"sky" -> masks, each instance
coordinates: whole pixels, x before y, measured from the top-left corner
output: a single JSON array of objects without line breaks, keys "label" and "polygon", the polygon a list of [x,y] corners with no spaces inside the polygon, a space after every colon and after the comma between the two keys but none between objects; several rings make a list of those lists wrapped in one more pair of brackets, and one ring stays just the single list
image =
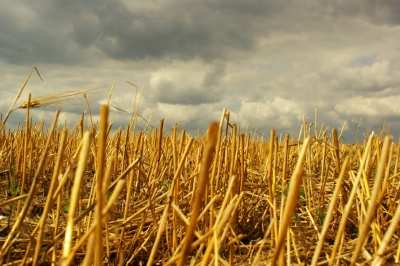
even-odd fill
[{"label": "sky", "polygon": [[[25,101],[29,92],[34,97],[63,91],[93,88],[107,88],[102,92],[88,96],[94,119],[98,119],[100,105],[107,102],[108,90],[115,81],[111,103],[127,113],[112,109],[109,118],[115,128],[124,127],[129,123],[137,88],[125,82],[134,83],[143,93],[138,114],[148,120],[157,107],[151,123],[155,128],[164,117],[166,131],[176,123],[193,134],[205,131],[210,122],[219,121],[224,107],[230,114],[230,122],[238,124],[242,132],[249,128],[267,136],[272,127],[279,133],[298,134],[305,115],[307,123],[314,123],[315,110],[318,109],[318,126],[341,129],[346,122],[343,142],[353,142],[355,130],[361,123],[360,134],[370,130],[378,131],[385,120],[396,140],[400,133],[400,2],[396,0],[331,0],[306,0],[302,1],[282,0],[261,1],[257,0],[209,0],[199,1],[177,0],[148,0],[144,1],[102,0],[75,1],[59,0],[16,1],[4,0],[0,2],[0,107],[3,117],[33,66],[37,67],[44,81],[33,74],[18,103]],[[75,102],[61,104],[60,122],[67,121],[71,129],[88,107],[83,99]],[[31,115],[36,122],[43,118],[49,125],[54,114],[54,108],[33,109]],[[7,126],[13,129],[25,116],[25,110],[19,109],[11,114]]]}]

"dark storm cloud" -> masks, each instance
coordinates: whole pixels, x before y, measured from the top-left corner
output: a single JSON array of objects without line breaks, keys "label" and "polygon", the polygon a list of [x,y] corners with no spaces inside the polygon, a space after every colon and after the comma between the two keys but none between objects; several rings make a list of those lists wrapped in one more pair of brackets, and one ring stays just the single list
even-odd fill
[{"label": "dark storm cloud", "polygon": [[294,1],[189,1],[176,0],[168,1],[109,1],[103,0],[78,2],[41,0],[43,1],[1,1],[0,6],[0,56],[8,62],[17,64],[34,62],[75,64],[91,56],[98,56],[94,51],[100,51],[107,57],[119,60],[134,60],[170,58],[184,61],[198,59],[210,62],[218,58],[226,60],[238,52],[251,51],[257,48],[260,37],[267,37],[270,32],[276,30],[304,30],[310,27],[326,27],[326,19],[344,16],[362,16],[374,23],[399,24],[400,3],[394,0],[378,1],[331,1],[327,2],[311,1],[298,2]]},{"label": "dark storm cloud", "polygon": [[396,25],[400,24],[400,16],[398,15],[400,12],[400,2],[396,0],[384,0],[380,1],[370,0],[356,0],[352,1],[326,1],[322,4],[327,8],[325,10],[329,13],[334,16],[359,17],[366,19],[373,23],[377,24],[381,24]]},{"label": "dark storm cloud", "polygon": [[[2,36],[0,41],[1,57],[11,63],[43,62],[58,63],[76,63],[83,59],[84,51],[90,47],[95,48],[103,52],[107,57],[120,60],[140,60],[148,58],[173,58],[184,60],[200,59],[210,61],[216,58],[226,58],[230,52],[237,50],[249,50],[253,48],[256,40],[255,30],[252,20],[246,17],[247,13],[239,14],[240,5],[229,5],[205,2],[201,3],[170,1],[159,3],[155,1],[143,2],[137,1],[127,5],[122,1],[90,1],[71,4],[67,1],[40,1],[36,2],[26,1],[21,2],[17,5],[10,1],[3,1],[0,5],[0,29]],[[254,11],[260,12],[255,6]]]},{"label": "dark storm cloud", "polygon": [[120,60],[140,60],[150,58],[171,58],[185,61],[196,59],[211,61],[217,58],[227,58],[230,52],[237,50],[251,50],[255,45],[256,40],[255,29],[251,19],[245,17],[228,8],[222,6],[214,7],[202,2],[167,1],[162,3],[144,2],[130,6],[120,3],[119,9],[114,7],[103,12],[95,7],[95,14],[99,19],[99,23],[95,28],[100,34],[92,44],[101,50],[109,57]]}]

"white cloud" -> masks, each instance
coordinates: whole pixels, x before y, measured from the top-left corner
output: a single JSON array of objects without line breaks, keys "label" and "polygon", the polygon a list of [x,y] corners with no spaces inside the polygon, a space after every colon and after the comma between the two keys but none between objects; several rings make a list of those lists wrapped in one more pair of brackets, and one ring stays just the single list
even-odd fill
[{"label": "white cloud", "polygon": [[263,128],[271,128],[290,129],[296,126],[301,125],[302,118],[304,113],[304,108],[294,101],[278,97],[270,101],[248,102],[250,101],[244,100],[242,101],[240,111],[236,114],[242,125],[245,125],[251,123],[256,126]]},{"label": "white cloud", "polygon": [[344,67],[340,68],[337,74],[337,78],[339,81],[341,89],[347,90],[370,91],[378,91],[383,90],[391,86],[395,85],[400,84],[400,71],[391,67],[391,63],[388,61],[384,61],[380,62],[376,62],[371,65],[366,65],[359,67]]},{"label": "white cloud", "polygon": [[389,97],[380,97],[382,98],[374,97],[366,97],[358,96],[356,97],[344,99],[334,107],[335,111],[340,115],[345,117],[349,117],[357,120],[361,117],[371,118],[375,122],[383,121],[386,118],[400,117],[400,95],[393,95]]}]

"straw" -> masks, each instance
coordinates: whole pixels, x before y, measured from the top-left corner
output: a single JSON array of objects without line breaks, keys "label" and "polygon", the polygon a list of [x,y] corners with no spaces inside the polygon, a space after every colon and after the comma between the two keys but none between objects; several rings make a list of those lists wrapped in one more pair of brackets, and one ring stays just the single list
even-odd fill
[{"label": "straw", "polygon": [[[82,140],[83,145],[82,148],[78,168],[75,175],[73,188],[72,188],[70,205],[69,206],[68,218],[64,242],[63,247],[63,255],[62,260],[68,258],[72,245],[72,241],[74,221],[74,215],[76,208],[78,204],[78,200],[82,181],[86,166],[89,153],[89,149],[91,140],[91,135],[89,131],[86,131]],[[68,265],[63,263],[60,265]]]},{"label": "straw", "polygon": [[302,178],[304,171],[302,167],[303,158],[308,147],[310,140],[309,138],[306,138],[303,143],[303,146],[300,153],[290,184],[287,200],[282,217],[282,221],[279,230],[279,234],[277,240],[274,256],[272,257],[271,264],[275,265],[276,263],[287,234],[287,230],[296,205],[297,205],[297,200],[301,184]]},{"label": "straw", "polygon": [[16,97],[10,107],[6,115],[1,124],[0,128],[0,132],[3,131],[4,128],[9,116],[13,110],[13,108],[15,104],[19,98],[26,86],[34,70],[36,70],[36,72],[41,80],[43,81],[37,68],[35,67],[34,66],[23,84],[20,89]]},{"label": "straw", "polygon": [[197,224],[197,219],[199,215],[208,178],[209,178],[209,171],[211,164],[212,160],[212,156],[214,152],[218,136],[218,129],[219,127],[217,123],[214,123],[209,126],[207,137],[205,150],[202,164],[199,177],[197,190],[196,192],[197,196],[194,198],[192,214],[191,213],[190,224],[186,230],[186,235],[185,240],[182,246],[181,251],[182,255],[178,265],[186,265],[187,255],[189,251],[193,236],[194,231]]},{"label": "straw", "polygon": [[350,265],[354,266],[358,258],[361,249],[364,244],[364,241],[368,234],[367,232],[373,219],[373,216],[375,212],[376,206],[376,201],[379,195],[381,187],[381,183],[384,173],[387,159],[390,147],[391,138],[387,135],[384,140],[382,152],[382,156],[381,157],[378,165],[378,169],[376,174],[371,196],[368,207],[367,213],[359,232],[359,237],[350,262]]}]

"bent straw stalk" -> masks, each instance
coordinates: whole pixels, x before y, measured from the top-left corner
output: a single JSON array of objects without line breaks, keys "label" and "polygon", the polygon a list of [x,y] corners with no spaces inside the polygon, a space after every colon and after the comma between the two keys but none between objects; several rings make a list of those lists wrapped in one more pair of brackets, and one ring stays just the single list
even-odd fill
[{"label": "bent straw stalk", "polygon": [[346,158],[341,168],[341,170],[336,186],[335,185],[335,190],[330,203],[329,208],[326,215],[321,233],[316,249],[315,249],[311,265],[315,266],[317,264],[320,253],[323,247],[324,241],[330,225],[331,220],[333,216],[333,212],[337,201],[338,200],[338,196],[341,189],[346,170],[347,170],[348,158]]},{"label": "bent straw stalk", "polygon": [[217,142],[219,125],[216,123],[212,123],[209,127],[207,137],[205,151],[201,168],[199,178],[198,185],[196,193],[196,197],[194,198],[193,209],[190,220],[190,225],[187,227],[185,240],[182,247],[181,253],[181,258],[177,265],[184,266],[186,263],[187,257],[193,237],[194,230],[197,224],[197,219],[199,215],[203,199],[204,194],[206,189],[207,181],[209,177],[209,171],[211,164],[213,155],[215,148]]},{"label": "bent straw stalk", "polygon": [[399,203],[396,209],[396,210],[389,227],[384,236],[378,250],[377,254],[374,259],[371,265],[375,266],[382,265],[386,261],[383,257],[389,243],[394,233],[398,226],[398,224],[400,220],[400,205]]},{"label": "bent straw stalk", "polygon": [[375,180],[370,200],[369,201],[368,208],[366,216],[359,233],[359,237],[350,262],[350,265],[355,265],[362,247],[364,245],[364,241],[368,234],[367,232],[374,217],[373,216],[375,212],[376,206],[377,208],[376,202],[378,198],[382,184],[381,183],[385,170],[386,163],[390,147],[391,138],[387,135],[384,140],[382,152],[380,160],[378,166],[378,170],[375,177]]},{"label": "bent straw stalk", "polygon": [[[67,128],[62,130],[61,136],[60,145],[55,166],[53,170],[53,174],[51,180],[49,191],[46,203],[44,208],[42,217],[37,226],[39,231],[36,244],[35,251],[32,264],[37,266],[40,253],[43,238],[45,222],[48,214],[54,202],[52,198],[53,194],[55,190],[58,176],[62,162],[64,150],[66,143],[68,132]],[[33,237],[32,233],[30,237]]]},{"label": "bent straw stalk", "polygon": [[[94,235],[93,234],[94,230],[98,227],[99,223],[96,220],[91,226],[89,230],[82,236],[76,244],[70,251],[67,258],[65,258],[61,262],[63,263],[60,265],[70,265],[74,257],[74,255],[77,251],[84,243],[89,237]],[[120,193],[123,188],[125,184],[125,180],[120,180],[115,187],[115,188],[110,197],[109,201],[106,206],[102,211],[102,215],[103,219],[101,222],[103,222],[114,206]],[[75,223],[77,223],[76,218],[74,222]]]},{"label": "bent straw stalk", "polygon": [[[32,108],[40,108],[44,107],[57,105],[61,103],[75,101],[79,99],[83,99],[86,97],[83,95],[98,93],[104,91],[104,88],[93,88],[89,89],[72,90],[57,92],[37,97],[32,98],[29,107]],[[28,102],[24,102],[12,111],[14,111],[19,108],[24,109],[28,107]]]},{"label": "bent straw stalk", "polygon": [[285,241],[287,234],[287,230],[288,228],[296,206],[301,184],[304,171],[302,167],[303,159],[308,147],[310,140],[309,138],[306,138],[303,143],[303,147],[302,148],[290,183],[288,195],[287,200],[282,217],[282,221],[279,228],[279,234],[277,239],[275,252],[270,264],[275,265],[278,259],[278,257],[282,257],[281,249]]},{"label": "bent straw stalk", "polygon": [[8,244],[14,237],[17,233],[16,231],[20,228],[27,213],[30,204],[33,199],[33,197],[37,192],[36,183],[40,177],[41,172],[45,163],[51,140],[51,133],[54,131],[56,123],[58,119],[59,114],[59,110],[58,110],[53,120],[50,130],[49,129],[50,134],[48,138],[43,152],[39,163],[34,176],[34,180],[30,190],[26,201],[24,206],[17,219],[17,221],[14,225],[5,242],[4,243],[0,252],[0,265],[4,258],[4,255],[9,251],[7,250],[12,246]]},{"label": "bent straw stalk", "polygon": [[[91,140],[91,133],[88,131],[86,131],[82,140],[83,145],[82,148],[78,168],[75,175],[73,188],[71,194],[71,200],[69,208],[67,225],[66,229],[65,238],[63,246],[63,255],[62,260],[68,258],[69,254],[72,247],[72,241],[74,221],[74,216],[75,212],[78,202],[80,191],[82,181],[87,163],[87,159],[89,155],[89,151]],[[62,263],[60,265],[66,265],[68,264]]]},{"label": "bent straw stalk", "polygon": [[13,108],[15,104],[19,98],[27,84],[34,70],[36,70],[36,72],[41,80],[43,81],[37,68],[35,67],[33,67],[31,71],[28,75],[28,76],[20,89],[17,95],[9,109],[0,127],[0,132],[3,130],[7,121],[9,116],[13,110]]},{"label": "bent straw stalk", "polygon": [[360,163],[358,172],[351,191],[350,195],[343,211],[342,217],[341,217],[338,230],[335,238],[334,245],[332,249],[328,265],[331,266],[333,265],[336,258],[336,253],[339,246],[339,242],[341,241],[350,212],[355,197],[357,192],[358,186],[360,182],[367,158],[370,152],[370,151],[374,137],[373,133],[369,138]]}]

